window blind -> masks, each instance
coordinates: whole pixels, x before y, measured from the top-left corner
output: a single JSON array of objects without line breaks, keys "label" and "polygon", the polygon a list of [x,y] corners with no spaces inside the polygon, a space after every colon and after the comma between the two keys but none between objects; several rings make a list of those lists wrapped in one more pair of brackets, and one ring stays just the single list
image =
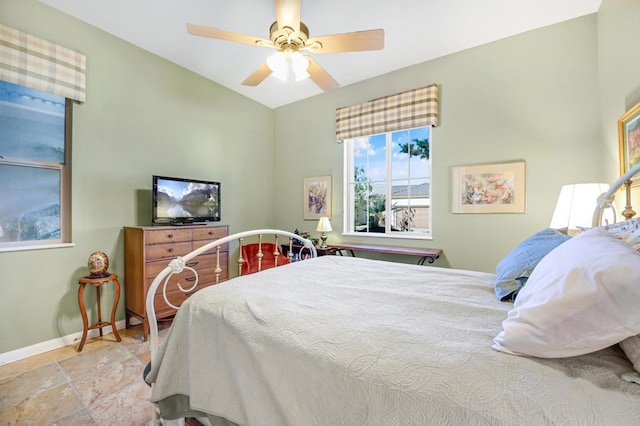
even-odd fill
[{"label": "window blind", "polygon": [[83,54],[0,24],[0,79],[5,81],[62,96],[80,102],[85,102],[86,58]]},{"label": "window blind", "polygon": [[376,99],[356,105],[336,109],[336,137],[339,142],[346,139],[426,126],[436,126],[438,122],[438,87],[435,83],[428,86]]}]

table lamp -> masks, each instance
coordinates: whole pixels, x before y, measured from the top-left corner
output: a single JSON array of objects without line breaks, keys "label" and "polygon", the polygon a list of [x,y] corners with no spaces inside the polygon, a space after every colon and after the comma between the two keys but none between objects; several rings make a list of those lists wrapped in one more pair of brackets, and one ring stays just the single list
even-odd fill
[{"label": "table lamp", "polygon": [[326,233],[332,231],[332,228],[330,223],[328,217],[321,217],[318,223],[316,230],[322,233],[321,235],[322,245],[321,243],[321,248],[325,249],[328,247],[327,244],[327,237]]},{"label": "table lamp", "polygon": [[584,183],[582,184],[576,184],[564,185],[561,190],[554,212],[551,222],[550,228],[558,229],[564,231],[569,235],[574,235],[586,229],[591,227],[593,214],[596,207],[598,197],[609,189],[609,185],[604,183]]}]

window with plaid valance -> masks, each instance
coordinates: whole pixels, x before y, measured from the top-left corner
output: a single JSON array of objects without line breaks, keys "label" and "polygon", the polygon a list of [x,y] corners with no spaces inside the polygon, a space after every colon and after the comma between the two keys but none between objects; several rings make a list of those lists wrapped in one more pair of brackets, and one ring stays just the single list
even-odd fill
[{"label": "window with plaid valance", "polygon": [[83,54],[0,24],[0,80],[43,91],[81,102],[85,102],[85,86],[86,58]]},{"label": "window with plaid valance", "polygon": [[372,100],[361,104],[336,109],[336,137],[338,141],[358,137],[391,132],[399,130],[430,126],[436,126],[438,122],[438,87],[435,83],[425,87]]}]

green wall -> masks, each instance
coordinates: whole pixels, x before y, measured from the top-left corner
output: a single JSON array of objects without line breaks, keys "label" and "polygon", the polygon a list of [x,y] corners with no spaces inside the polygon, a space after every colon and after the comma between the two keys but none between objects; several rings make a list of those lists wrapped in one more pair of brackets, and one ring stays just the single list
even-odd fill
[{"label": "green wall", "polygon": [[[277,109],[275,115],[275,184],[283,190],[275,194],[275,203],[280,212],[276,217],[276,226],[315,232],[315,223],[302,221],[302,180],[306,176],[333,175],[333,229],[329,241],[380,242],[377,238],[341,236],[343,203],[343,147],[335,141],[335,109],[433,83],[440,86],[440,125],[433,130],[432,145],[433,172],[432,189],[433,241],[395,240],[389,243],[443,248],[444,256],[436,265],[493,272],[498,261],[527,236],[549,225],[557,197],[563,184],[602,179],[602,148],[598,113],[597,18],[592,15],[529,32],[417,65],[332,92]],[[485,214],[467,215],[451,213],[451,170],[453,166],[521,159],[526,160],[527,194],[526,214]],[[398,259],[414,263],[416,258]]]},{"label": "green wall", "polygon": [[[640,3],[636,0],[603,0],[598,15],[599,82],[600,104],[600,117],[602,125],[602,140],[604,144],[604,153],[605,181],[611,182],[620,176],[619,164],[617,119],[633,106],[640,102],[640,57],[634,48],[640,38]],[[635,210],[640,212],[640,192],[636,188],[633,194]],[[618,201],[623,200],[622,194],[618,196]]]},{"label": "green wall", "polygon": [[[333,175],[333,228],[329,241],[342,240],[342,146],[335,142],[334,109],[436,82],[441,88],[440,124],[433,132],[434,241],[393,241],[398,244],[428,245],[444,249],[444,256],[436,265],[492,271],[497,261],[525,237],[548,225],[561,184],[614,178],[618,175],[616,118],[638,100],[639,82],[636,72],[640,59],[628,54],[631,41],[640,38],[640,6],[636,0],[604,0],[600,12],[430,61],[273,110],[259,104],[33,0],[1,0],[0,22],[85,53],[88,59],[87,103],[74,107],[73,172],[73,248],[0,253],[0,354],[81,331],[82,325],[76,302],[77,279],[85,274],[88,254],[102,249],[111,257],[112,271],[124,276],[122,227],[149,223],[151,174],[159,174],[221,180],[223,193],[222,221],[236,231],[265,226],[315,233],[315,222],[302,220],[303,177]],[[527,161],[527,214],[499,215],[451,215],[451,166],[518,159]],[[121,299],[117,319],[125,318]]]},{"label": "green wall", "polygon": [[[107,253],[111,261],[111,270],[119,275],[124,286],[123,243],[122,226],[149,225],[151,210],[151,176],[155,174],[221,181],[222,194],[222,223],[230,225],[232,232],[273,225],[273,114],[272,110],[197,75],[33,0],[1,0],[0,5],[0,22],[4,24],[79,51],[87,56],[87,102],[74,106],[72,200],[72,228],[75,247],[29,251],[0,253],[0,354],[81,331],[82,323],[77,304],[77,279],[87,274],[86,265],[89,254],[98,249]],[[120,300],[117,319],[124,319],[124,298]],[[103,300],[112,300],[112,286],[108,286]],[[86,297],[88,306],[92,306],[93,294]]]}]

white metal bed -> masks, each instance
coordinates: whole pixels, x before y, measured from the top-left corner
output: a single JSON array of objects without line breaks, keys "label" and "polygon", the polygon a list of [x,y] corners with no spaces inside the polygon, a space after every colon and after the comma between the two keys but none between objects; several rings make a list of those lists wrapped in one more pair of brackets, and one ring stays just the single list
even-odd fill
[{"label": "white metal bed", "polygon": [[[496,301],[491,291],[494,274],[331,256],[317,257],[311,242],[286,231],[269,229],[244,232],[225,237],[174,261],[154,279],[146,297],[150,328],[151,360],[148,381],[153,383],[153,401],[159,405],[161,416],[169,421],[189,416],[215,424],[263,424],[267,425],[342,424],[640,424],[640,386],[620,379],[634,369],[617,345],[578,356],[554,359],[509,355],[490,348],[513,304]],[[192,257],[226,243],[258,235],[261,240],[270,234],[297,239],[312,253],[312,259],[233,279],[197,293],[180,308],[164,344],[160,348],[152,298],[172,273],[180,272]],[[601,195],[592,221],[600,225],[603,210],[612,206],[614,194],[624,185],[629,199],[631,177],[640,170],[638,165],[615,182],[609,191]],[[625,215],[632,211],[628,200]]]}]

